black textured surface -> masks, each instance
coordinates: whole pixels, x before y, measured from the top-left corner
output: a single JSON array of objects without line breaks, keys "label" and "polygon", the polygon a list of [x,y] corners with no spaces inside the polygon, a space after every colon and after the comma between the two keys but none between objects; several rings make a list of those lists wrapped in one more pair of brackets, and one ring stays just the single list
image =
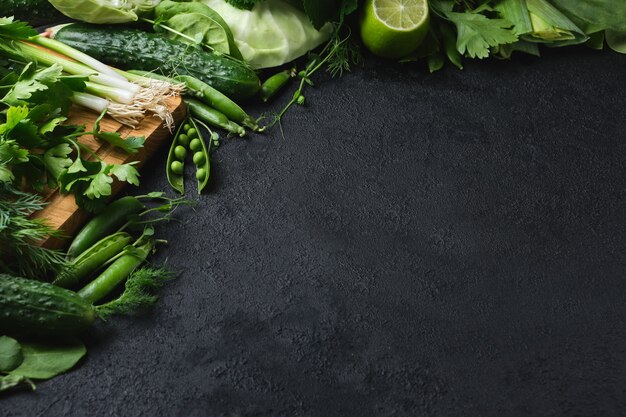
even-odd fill
[{"label": "black textured surface", "polygon": [[[186,212],[183,224],[170,224],[161,232],[172,244],[159,255],[184,274],[164,290],[162,303],[149,315],[138,319],[121,319],[99,327],[89,339],[89,356],[77,370],[41,385],[35,394],[21,393],[1,399],[2,416],[508,416],[624,416],[626,412],[626,168],[626,57],[575,48],[567,51],[547,51],[542,59],[469,63],[464,71],[448,69],[430,76],[420,69],[373,62],[342,79],[329,81],[306,93],[310,108],[291,111],[284,123],[286,140],[275,129],[268,136],[227,142],[215,156],[211,193],[202,197],[196,213]],[[165,188],[163,152],[144,172],[143,191]]]}]

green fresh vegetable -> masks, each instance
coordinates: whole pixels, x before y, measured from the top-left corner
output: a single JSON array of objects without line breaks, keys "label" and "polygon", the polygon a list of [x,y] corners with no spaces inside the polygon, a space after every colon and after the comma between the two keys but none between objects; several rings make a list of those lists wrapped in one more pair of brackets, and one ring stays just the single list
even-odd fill
[{"label": "green fresh vegetable", "polygon": [[174,174],[179,175],[183,175],[184,171],[184,166],[182,162],[179,161],[175,161],[171,163],[170,168],[170,169]]},{"label": "green fresh vegetable", "polygon": [[11,371],[12,375],[36,379],[48,379],[66,372],[75,366],[78,362],[86,353],[86,349],[83,343],[76,339],[55,343],[22,343],[23,361],[20,366]]},{"label": "green fresh vegetable", "polygon": [[[197,149],[192,149],[194,152],[193,160],[196,167],[196,175],[198,193],[201,194],[206,187],[208,183],[210,175],[210,158],[209,149],[206,145],[204,138],[201,136],[191,142],[198,141],[199,146],[193,146]],[[191,123],[194,127],[187,131],[195,130],[197,136],[200,131],[196,125],[197,123],[202,125],[210,134],[212,139],[215,134],[210,129],[200,121],[198,121],[190,118]]]},{"label": "green fresh vegetable", "polygon": [[106,237],[96,243],[88,249],[83,252],[76,258],[58,275],[52,284],[65,288],[71,288],[83,283],[83,281],[100,268],[111,259],[123,251],[123,249],[132,242],[132,237],[127,233],[123,232],[119,232]]},{"label": "green fresh vegetable", "polygon": [[620,32],[626,31],[626,2],[618,0],[586,0],[582,1],[562,0],[550,0],[551,4],[569,18],[573,23],[587,34],[592,34],[600,31],[609,30]]},{"label": "green fresh vegetable", "polygon": [[[188,124],[181,124],[178,129],[175,135],[169,150],[166,168],[166,175],[169,183],[172,188],[181,194],[184,194],[184,158],[179,158],[176,155],[176,149],[179,147],[187,147],[190,141],[186,133]],[[180,168],[174,166],[174,162],[180,164]]]},{"label": "green fresh vegetable", "polygon": [[526,3],[532,25],[532,31],[523,37],[527,40],[542,43],[546,43],[552,46],[561,46],[584,43],[588,38],[584,32],[580,29],[546,0],[526,0]]},{"label": "green fresh vegetable", "polygon": [[190,75],[210,85],[224,94],[234,99],[243,99],[255,95],[261,86],[257,74],[245,65],[222,55],[201,51],[180,42],[168,39],[159,34],[149,33],[132,29],[104,28],[79,24],[71,24],[60,28],[55,35],[55,39],[86,53],[110,65],[125,69],[152,71],[157,69],[166,74]]},{"label": "green fresh vegetable", "polygon": [[147,258],[154,248],[154,242],[149,241],[142,243],[137,247],[130,247],[125,250],[123,255],[116,260],[100,275],[78,292],[79,296],[89,303],[96,303],[109,294],[120,284],[130,276],[132,272],[140,266]]},{"label": "green fresh vegetable", "polygon": [[186,147],[189,146],[190,141],[189,137],[185,134],[181,134],[178,138],[178,141],[181,145]]},{"label": "green fresh vegetable", "polygon": [[140,15],[152,11],[158,1],[154,0],[53,0],[49,0],[53,6],[67,16],[80,21],[99,24],[108,23],[124,23],[137,21]]},{"label": "green fresh vegetable", "polygon": [[46,335],[53,337],[75,335],[87,329],[95,321],[96,314],[92,305],[73,292],[48,283],[4,275],[0,275],[0,328],[1,332],[41,336]]},{"label": "green fresh vegetable", "polygon": [[27,378],[23,376],[11,375],[5,375],[0,377],[0,392],[9,390],[17,388],[21,386],[28,386],[31,390],[35,390],[35,384]]},{"label": "green fresh vegetable", "polygon": [[6,336],[0,336],[0,372],[7,372],[11,371],[17,367],[22,363],[23,359],[22,349],[19,343],[14,339],[10,337]]},{"label": "green fresh vegetable", "polygon": [[179,2],[164,0],[155,8],[155,30],[164,29],[170,38],[187,43],[199,44],[217,52],[227,54],[237,59],[243,59],[235,43],[233,35],[228,25],[217,12],[206,5],[199,2]]},{"label": "green fresh vegetable", "polygon": [[157,301],[158,297],[153,294],[154,291],[159,289],[167,282],[175,278],[176,275],[164,268],[160,268],[142,267],[132,272],[125,284],[125,288],[123,294],[116,299],[107,303],[97,307],[98,315],[104,319],[112,315],[132,315],[152,305]]},{"label": "green fresh vegetable", "polygon": [[[245,136],[246,132],[244,128],[236,123],[230,120],[222,113],[214,109],[195,99],[187,99],[187,102],[191,115],[196,118],[209,125],[221,128],[231,133],[239,135],[241,137]],[[192,150],[197,150],[192,147]]]},{"label": "green fresh vegetable", "polygon": [[202,141],[200,139],[196,138],[192,140],[190,144],[190,149],[195,152],[199,151],[202,149],[201,145]]},{"label": "green fresh vegetable", "polygon": [[175,147],[174,152],[175,155],[178,160],[184,161],[185,157],[186,157],[187,153],[186,149],[182,146],[179,145]]},{"label": "green fresh vegetable", "polygon": [[268,78],[261,86],[260,95],[263,102],[268,102],[272,98],[287,85],[288,81],[295,76],[295,68],[294,69],[281,71]]},{"label": "green fresh vegetable", "polygon": [[195,165],[200,166],[206,161],[206,158],[203,152],[201,151],[197,151],[199,152],[194,153],[193,157],[193,161]]},{"label": "green fresh vegetable", "polygon": [[[356,10],[358,4],[358,0],[288,0],[289,4],[302,10],[306,13],[313,24],[317,29],[321,28],[326,22],[341,22],[345,16]],[[257,4],[263,5],[267,0],[225,0],[229,3],[238,8],[246,10],[251,10]],[[218,0],[210,0],[215,2]]]},{"label": "green fresh vegetable", "polygon": [[[46,206],[40,195],[21,192],[0,185],[0,273],[22,276],[36,276],[44,278],[51,273],[55,273],[65,268],[66,262],[63,255],[59,251],[43,248],[37,243],[51,236],[59,237],[59,233],[55,231],[43,221],[29,218],[30,214],[39,211]],[[0,141],[0,154],[6,149]],[[0,173],[3,168],[0,162]]]},{"label": "green fresh vegetable", "polygon": [[[169,184],[177,191],[182,194],[184,193],[184,160],[187,154],[186,149],[182,146],[188,146],[193,153],[193,161],[196,168],[196,178],[198,181],[198,192],[201,193],[208,183],[210,170],[210,163],[209,152],[203,138],[199,135],[199,131],[196,125],[197,121],[190,117],[186,122],[181,125],[172,143],[168,157],[166,172]],[[185,145],[183,145],[181,140],[184,136]]]},{"label": "green fresh vegetable", "polygon": [[[332,25],[319,25],[317,30],[303,11],[284,0],[269,0],[261,2],[251,10],[245,10],[239,9],[221,0],[206,0],[201,1],[219,13],[229,26],[233,34],[237,45],[245,61],[256,68],[265,68],[278,66],[292,61],[318,46],[328,39],[332,32]],[[337,10],[333,10],[332,14],[338,16]]]},{"label": "green fresh vegetable", "polygon": [[236,123],[240,123],[249,128],[256,131],[260,129],[255,118],[249,115],[238,105],[232,100],[217,90],[205,83],[193,77],[182,75],[174,78],[175,80],[184,82],[188,90],[194,92],[195,97],[202,101],[211,107],[222,113],[231,120]]},{"label": "green fresh vegetable", "polygon": [[97,242],[110,234],[115,232],[123,226],[129,221],[131,216],[139,214],[146,207],[137,197],[128,196],[119,199],[113,202],[97,215],[90,220],[77,235],[72,242],[67,253],[68,258],[72,259],[75,258]]}]

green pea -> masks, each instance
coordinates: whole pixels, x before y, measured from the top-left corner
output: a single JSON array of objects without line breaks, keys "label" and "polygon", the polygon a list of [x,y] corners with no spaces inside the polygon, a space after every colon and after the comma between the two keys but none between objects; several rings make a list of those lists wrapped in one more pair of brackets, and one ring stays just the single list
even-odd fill
[{"label": "green pea", "polygon": [[189,124],[184,124],[183,129],[185,131],[187,131],[191,129],[193,127]]},{"label": "green pea", "polygon": [[191,141],[189,145],[189,146],[192,151],[196,152],[202,149],[202,145],[200,139],[196,138],[192,140]]},{"label": "green pea", "polygon": [[177,159],[181,161],[183,161],[185,158],[187,153],[186,149],[182,146],[178,145],[174,150],[174,153]]},{"label": "green pea", "polygon": [[190,139],[189,138],[186,134],[180,134],[178,137],[178,143],[179,143],[183,146],[189,146]]},{"label": "green pea", "polygon": [[187,136],[189,136],[189,138],[193,138],[197,137],[197,130],[194,128],[192,128],[187,130]]},{"label": "green pea", "polygon": [[171,163],[170,168],[173,173],[178,175],[182,175],[184,171],[184,165],[179,161],[175,161]]},{"label": "green pea", "polygon": [[197,170],[196,175],[196,179],[199,181],[201,181],[205,179],[206,175],[206,170],[203,168],[201,168]]},{"label": "green pea", "polygon": [[206,159],[203,152],[199,151],[200,152],[196,152],[193,156],[193,161],[196,166],[199,166],[205,163]]}]

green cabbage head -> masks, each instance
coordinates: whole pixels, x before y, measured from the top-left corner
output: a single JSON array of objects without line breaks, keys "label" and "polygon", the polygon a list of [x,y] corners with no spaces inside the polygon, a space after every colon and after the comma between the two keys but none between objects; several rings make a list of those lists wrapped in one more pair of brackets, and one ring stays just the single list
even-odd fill
[{"label": "green cabbage head", "polygon": [[159,4],[160,0],[48,0],[54,7],[67,16],[74,19],[90,23],[102,24],[107,23],[121,23],[137,21],[139,14],[150,12]]},{"label": "green cabbage head", "polygon": [[332,31],[332,25],[328,24],[319,31],[315,29],[305,13],[284,0],[268,0],[257,3],[252,10],[243,10],[234,7],[223,0],[200,0],[221,15],[232,31],[236,44],[244,59],[255,68],[267,68],[281,65],[294,60],[321,44],[329,38]]}]

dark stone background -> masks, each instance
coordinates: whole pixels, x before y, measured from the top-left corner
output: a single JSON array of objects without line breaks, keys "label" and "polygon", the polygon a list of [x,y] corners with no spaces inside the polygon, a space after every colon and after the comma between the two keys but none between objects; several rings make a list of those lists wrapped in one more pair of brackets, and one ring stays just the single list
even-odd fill
[{"label": "dark stone background", "polygon": [[[284,139],[278,130],[246,140],[228,140],[215,156],[212,187],[194,212],[181,210],[182,223],[172,223],[160,231],[170,244],[158,257],[183,274],[164,290],[162,302],[149,315],[136,319],[120,319],[100,326],[88,337],[89,355],[80,368],[39,386],[36,393],[17,393],[0,400],[2,416],[323,416],[626,416],[626,163],[626,56],[577,48],[545,52],[542,59],[516,57],[512,62],[468,62],[464,72],[449,68],[430,76],[423,68],[372,61],[340,80],[329,80],[306,92],[309,108],[297,108],[284,119]],[[142,191],[165,189],[164,151],[144,169]]]}]

